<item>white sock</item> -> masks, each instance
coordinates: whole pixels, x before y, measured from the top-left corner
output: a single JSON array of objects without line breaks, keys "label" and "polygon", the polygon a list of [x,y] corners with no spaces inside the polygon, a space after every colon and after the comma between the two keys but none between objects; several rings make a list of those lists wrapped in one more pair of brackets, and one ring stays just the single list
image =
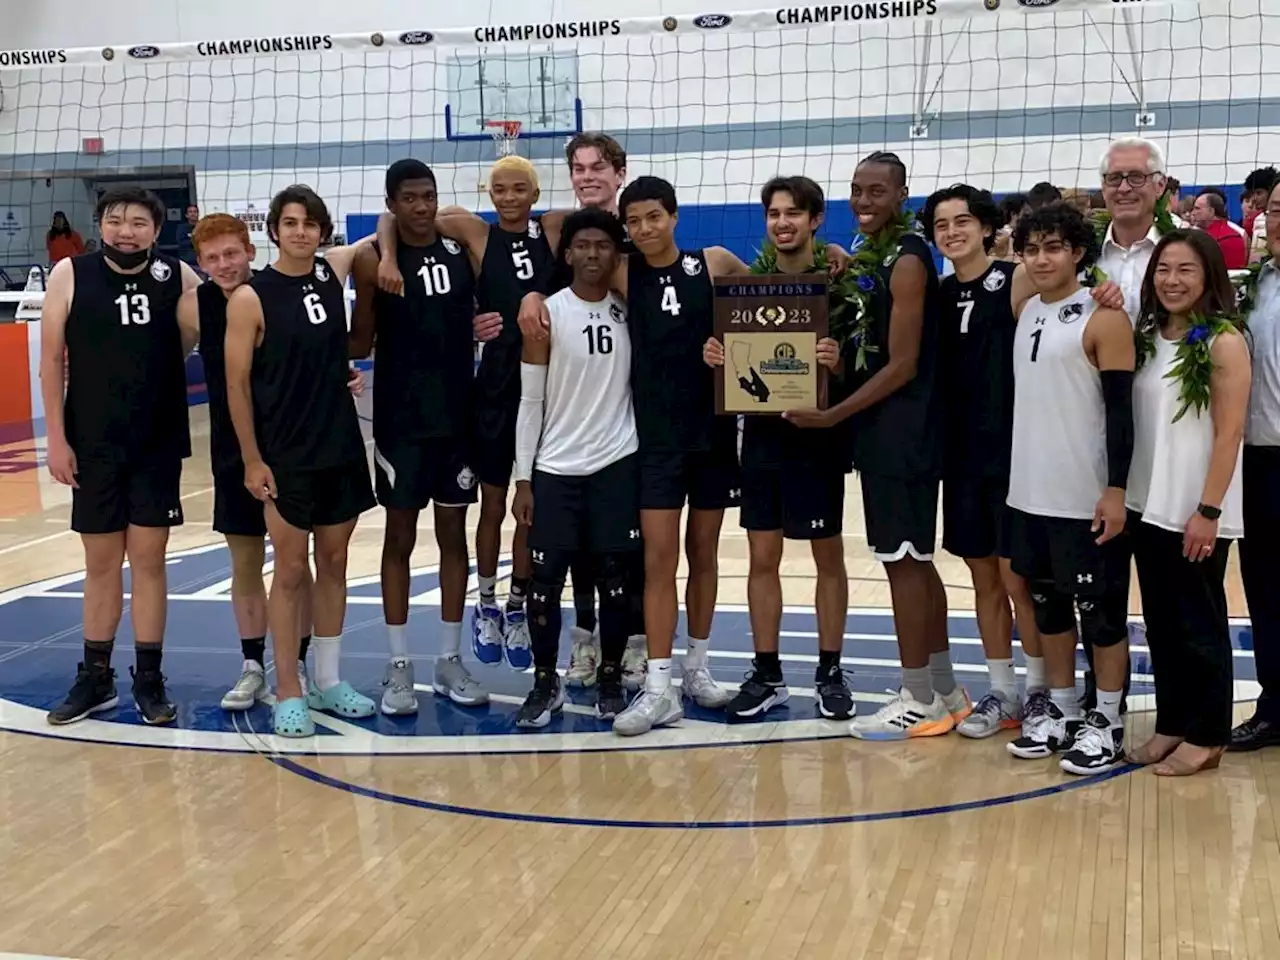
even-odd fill
[{"label": "white sock", "polygon": [[481,603],[487,606],[492,606],[496,605],[496,576],[484,576],[478,575],[479,597]]},{"label": "white sock", "polygon": [[670,658],[656,659],[650,658],[648,662],[645,683],[645,691],[654,695],[660,695],[666,692],[671,686],[671,678],[672,662]]},{"label": "white sock", "polygon": [[406,624],[387,624],[387,629],[391,660],[406,660],[408,656],[406,629]]},{"label": "white sock", "polygon": [[1048,689],[1044,657],[1036,657],[1028,655],[1024,655],[1026,666],[1025,689],[1028,694],[1040,690]]},{"label": "white sock", "polygon": [[1050,697],[1066,717],[1076,717],[1080,715],[1078,696],[1075,686],[1067,688],[1050,688]]},{"label": "white sock", "polygon": [[328,690],[340,682],[341,635],[333,637],[322,637],[317,635],[312,638],[311,651],[314,657],[314,666],[313,681],[316,688],[321,691]]},{"label": "white sock", "polygon": [[1117,726],[1121,724],[1120,707],[1123,697],[1123,690],[1107,691],[1097,688],[1097,709],[1108,719],[1112,726]]},{"label": "white sock", "polygon": [[689,637],[687,643],[687,651],[683,663],[684,669],[700,669],[706,667],[710,639],[696,639]]},{"label": "white sock", "polygon": [[462,626],[462,622],[453,622],[441,621],[440,627],[441,645],[439,657],[444,658],[460,657]]},{"label": "white sock", "polygon": [[998,691],[1011,701],[1016,699],[1017,691],[1015,666],[1013,659],[996,659],[988,658],[987,663],[990,680],[993,691]]}]

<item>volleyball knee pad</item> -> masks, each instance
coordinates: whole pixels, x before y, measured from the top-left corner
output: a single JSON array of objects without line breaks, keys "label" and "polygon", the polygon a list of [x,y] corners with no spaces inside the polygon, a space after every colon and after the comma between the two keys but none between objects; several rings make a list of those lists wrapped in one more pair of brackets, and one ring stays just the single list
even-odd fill
[{"label": "volleyball knee pad", "polygon": [[1061,591],[1052,582],[1036,582],[1029,585],[1035,613],[1036,626],[1040,633],[1050,635],[1065,633],[1074,629],[1075,625],[1074,599],[1071,594]]},{"label": "volleyball knee pad", "polygon": [[1128,635],[1127,594],[1115,590],[1096,597],[1083,597],[1078,600],[1080,616],[1081,637],[1086,646],[1109,647],[1126,640]]}]

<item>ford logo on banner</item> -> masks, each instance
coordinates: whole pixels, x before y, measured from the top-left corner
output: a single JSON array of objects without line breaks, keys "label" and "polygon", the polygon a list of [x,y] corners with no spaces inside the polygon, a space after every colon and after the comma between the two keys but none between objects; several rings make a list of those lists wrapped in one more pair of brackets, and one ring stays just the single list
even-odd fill
[{"label": "ford logo on banner", "polygon": [[434,38],[432,33],[425,31],[409,31],[399,35],[399,42],[404,45],[423,45],[431,43]]},{"label": "ford logo on banner", "polygon": [[694,17],[693,24],[700,29],[717,29],[725,27],[732,23],[732,17],[724,14],[705,14]]},{"label": "ford logo on banner", "polygon": [[150,59],[159,56],[160,52],[159,47],[148,45],[140,45],[132,47],[127,51],[129,56],[136,59]]},{"label": "ford logo on banner", "polygon": [[1018,0],[1019,5],[1030,8],[1041,8],[1050,6],[1056,3],[1058,0]]}]

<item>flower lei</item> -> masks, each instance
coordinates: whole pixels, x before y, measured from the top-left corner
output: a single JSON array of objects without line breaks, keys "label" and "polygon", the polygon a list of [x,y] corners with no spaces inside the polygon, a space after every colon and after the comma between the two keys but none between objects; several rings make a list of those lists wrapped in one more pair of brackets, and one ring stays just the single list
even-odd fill
[{"label": "flower lei", "polygon": [[[1178,228],[1170,214],[1167,193],[1156,200],[1154,212],[1154,227],[1158,235],[1162,237]],[[1110,213],[1105,210],[1097,210],[1090,214],[1098,243],[1100,247],[1105,241],[1112,219]],[[1085,286],[1096,287],[1109,280],[1106,274],[1096,263],[1088,269],[1085,282]]]},{"label": "flower lei", "polygon": [[[1191,314],[1189,328],[1178,343],[1174,364],[1165,377],[1178,382],[1180,407],[1171,422],[1176,423],[1193,408],[1198,415],[1209,407],[1210,400],[1210,385],[1214,366],[1211,354],[1211,344],[1214,337],[1225,332],[1242,329],[1240,319],[1220,315],[1207,318],[1199,314]],[[1156,354],[1157,323],[1154,315],[1148,315],[1134,331],[1138,370]]]},{"label": "flower lei", "polygon": [[870,342],[873,319],[872,299],[877,288],[882,285],[879,274],[880,269],[891,265],[900,253],[903,237],[915,228],[915,216],[907,209],[875,235],[866,237],[865,241],[851,257],[845,271],[837,281],[829,323],[829,333],[842,347],[851,342],[856,348],[854,369],[866,370],[869,354],[879,352],[879,346]]},{"label": "flower lei", "polygon": [[1244,275],[1233,281],[1236,286],[1237,308],[1242,317],[1248,317],[1256,305],[1259,282],[1263,266],[1272,259],[1268,257],[1259,262],[1249,265]]}]

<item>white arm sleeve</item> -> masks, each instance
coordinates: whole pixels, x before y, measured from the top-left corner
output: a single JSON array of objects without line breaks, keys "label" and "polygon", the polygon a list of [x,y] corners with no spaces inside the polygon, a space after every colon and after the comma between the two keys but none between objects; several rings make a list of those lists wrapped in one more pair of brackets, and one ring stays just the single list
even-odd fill
[{"label": "white arm sleeve", "polygon": [[521,399],[517,418],[513,478],[515,482],[531,480],[534,465],[543,426],[545,392],[549,366],[521,362]]}]

